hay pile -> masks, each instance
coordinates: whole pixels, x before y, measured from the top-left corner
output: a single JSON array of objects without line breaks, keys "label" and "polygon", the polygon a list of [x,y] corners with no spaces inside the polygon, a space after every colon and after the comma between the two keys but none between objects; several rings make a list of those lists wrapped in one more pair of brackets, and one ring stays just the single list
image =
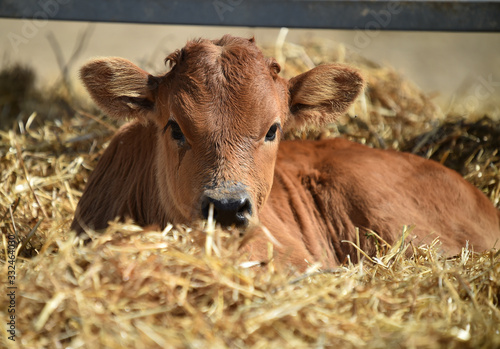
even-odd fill
[{"label": "hay pile", "polygon": [[[42,118],[22,105],[25,117],[15,130],[9,125],[0,134],[0,223],[3,250],[0,277],[3,285],[8,279],[8,237],[13,236],[17,243],[15,316],[16,342],[9,341],[9,332],[1,330],[2,345],[23,348],[70,348],[234,347],[238,348],[301,347],[384,348],[393,347],[416,348],[468,348],[500,346],[500,254],[494,251],[477,254],[465,248],[460,256],[448,260],[438,254],[436,245],[422,247],[402,245],[415,250],[414,258],[404,258],[400,244],[386,247],[377,258],[367,258],[357,265],[346,265],[336,270],[320,271],[313,266],[304,276],[291,270],[288,274],[276,273],[272,264],[262,267],[251,267],[237,250],[239,238],[218,229],[209,235],[205,226],[168,227],[163,231],[146,231],[131,224],[113,223],[104,235],[95,235],[92,242],[85,245],[67,229],[87,178],[117,126],[67,92],[58,91],[55,96],[71,107],[71,117]],[[341,123],[304,134],[289,134],[289,138],[343,136],[378,147],[409,149],[446,161],[468,156],[459,169],[463,175],[485,190],[498,205],[500,183],[497,126],[480,120],[481,134],[476,136],[474,122],[449,123],[430,99],[393,70],[358,59],[349,59],[346,54],[332,55],[313,42],[305,48],[287,44],[279,46],[287,76],[303,71],[310,65],[329,60],[349,61],[360,66],[369,82],[368,90]],[[0,299],[3,324],[8,322],[8,293],[2,288]],[[467,142],[475,137],[481,142]]]}]

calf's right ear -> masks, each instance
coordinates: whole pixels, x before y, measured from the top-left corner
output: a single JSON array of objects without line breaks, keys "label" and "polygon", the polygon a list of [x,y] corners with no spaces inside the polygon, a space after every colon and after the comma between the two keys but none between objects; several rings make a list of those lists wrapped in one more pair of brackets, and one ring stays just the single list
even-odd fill
[{"label": "calf's right ear", "polygon": [[107,115],[117,118],[132,118],[151,119],[155,108],[155,97],[158,84],[157,79],[127,60],[120,58],[100,58],[89,62],[80,69],[80,76],[86,88],[94,101]]}]

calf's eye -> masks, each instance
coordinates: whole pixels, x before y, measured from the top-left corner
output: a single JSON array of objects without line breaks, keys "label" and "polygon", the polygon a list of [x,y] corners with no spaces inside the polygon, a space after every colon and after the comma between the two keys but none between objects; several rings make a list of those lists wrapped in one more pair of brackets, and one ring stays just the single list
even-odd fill
[{"label": "calf's eye", "polygon": [[278,129],[281,130],[280,126],[277,122],[276,124],[273,124],[268,131],[265,137],[265,141],[268,142],[274,141],[276,137],[276,132],[277,134]]},{"label": "calf's eye", "polygon": [[170,126],[171,131],[171,135],[172,139],[180,143],[184,143],[185,141],[185,137],[178,123],[172,120],[169,120],[163,131],[164,131],[165,133]]}]

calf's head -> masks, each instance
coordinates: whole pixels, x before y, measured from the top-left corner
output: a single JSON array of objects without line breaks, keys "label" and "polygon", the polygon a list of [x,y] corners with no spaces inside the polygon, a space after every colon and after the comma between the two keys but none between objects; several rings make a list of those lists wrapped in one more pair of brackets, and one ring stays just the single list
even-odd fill
[{"label": "calf's head", "polygon": [[155,151],[157,183],[162,203],[171,221],[185,223],[208,216],[209,205],[213,203],[215,219],[221,224],[245,226],[251,216],[257,217],[271,189],[278,146],[284,131],[309,125],[321,125],[332,121],[346,110],[363,88],[363,80],[355,70],[341,65],[321,65],[288,81],[278,76],[280,68],[275,60],[265,58],[252,39],[225,36],[219,40],[199,40],[188,42],[184,48],[169,55],[165,61],[171,68],[165,75],[153,76],[126,60],[119,58],[106,58],[93,60],[81,69],[81,77],[92,98],[104,112],[117,118],[137,118],[156,127],[157,146]]}]

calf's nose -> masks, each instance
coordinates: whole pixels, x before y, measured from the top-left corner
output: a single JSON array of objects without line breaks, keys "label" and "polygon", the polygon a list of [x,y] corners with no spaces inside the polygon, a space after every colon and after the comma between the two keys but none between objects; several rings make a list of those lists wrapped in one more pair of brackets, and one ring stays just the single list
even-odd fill
[{"label": "calf's nose", "polygon": [[216,195],[205,194],[202,199],[201,211],[204,218],[207,219],[209,214],[209,207],[212,203],[214,208],[213,215],[214,219],[223,226],[229,226],[233,225],[241,227],[248,225],[248,216],[250,216],[252,212],[252,207],[251,202],[247,194],[239,194],[241,195],[226,197],[219,197]]}]

